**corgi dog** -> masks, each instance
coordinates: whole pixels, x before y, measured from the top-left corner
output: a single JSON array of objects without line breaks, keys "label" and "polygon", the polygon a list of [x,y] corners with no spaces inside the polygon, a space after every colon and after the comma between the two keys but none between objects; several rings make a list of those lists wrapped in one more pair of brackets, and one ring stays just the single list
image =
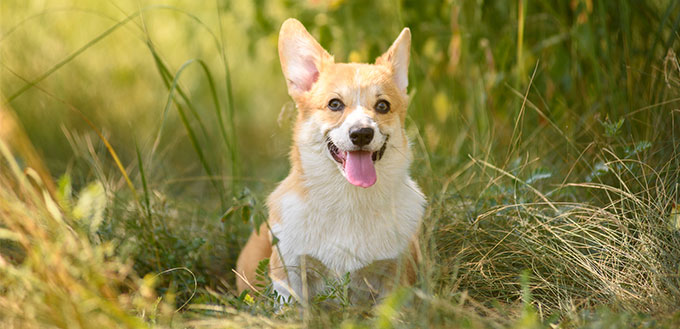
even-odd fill
[{"label": "corgi dog", "polygon": [[299,21],[288,18],[281,27],[278,44],[279,56],[289,93],[298,108],[290,157],[291,169],[289,174],[270,195],[267,201],[269,216],[267,222],[251,234],[237,261],[237,288],[239,293],[248,288],[253,289],[256,268],[261,260],[269,258],[269,273],[275,290],[285,299],[292,297],[301,302],[323,291],[329,277],[339,278],[349,273],[351,301],[383,297],[397,284],[413,284],[420,255],[417,235],[424,211],[425,197],[408,173],[412,157],[404,127],[408,103],[407,87],[411,33],[406,27],[387,51],[376,60],[375,64],[339,63],[313,38]]}]

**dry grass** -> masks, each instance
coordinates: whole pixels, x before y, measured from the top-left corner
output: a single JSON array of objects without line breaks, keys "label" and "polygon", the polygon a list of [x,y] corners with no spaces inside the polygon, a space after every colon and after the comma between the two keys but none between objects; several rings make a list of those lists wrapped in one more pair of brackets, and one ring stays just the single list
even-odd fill
[{"label": "dry grass", "polygon": [[0,318],[5,328],[40,328],[57,327],[68,328],[116,327],[123,325],[130,328],[144,328],[149,326],[140,315],[145,311],[160,312],[155,306],[165,306],[164,302],[157,305],[151,282],[137,278],[132,271],[131,264],[122,263],[112,254],[113,250],[111,244],[92,245],[84,234],[76,229],[71,217],[64,213],[56,201],[43,189],[35,187],[41,184],[37,175],[32,175],[30,169],[25,176],[4,142],[0,141],[2,159],[0,167],[0,229],[3,251],[0,257],[0,288]]},{"label": "dry grass", "polygon": [[[680,327],[680,303],[680,137],[677,132],[680,73],[675,51],[679,5],[655,0],[641,2],[571,1],[568,5],[549,1],[456,1],[398,2],[327,1],[291,2],[232,1],[203,4],[182,0],[96,2],[60,0],[64,7],[30,0],[26,6],[0,1],[1,88],[17,112],[0,114],[0,265],[0,326],[11,328],[243,328],[315,327],[370,328],[562,328]],[[398,290],[375,308],[344,305],[336,292],[325,297],[338,301],[277,309],[270,289],[260,294],[235,296],[231,269],[249,231],[265,218],[264,197],[285,174],[290,122],[274,120],[282,105],[291,108],[280,73],[275,42],[279,22],[294,15],[338,57],[371,62],[405,24],[414,31],[410,82],[412,95],[407,125],[416,158],[411,172],[428,196],[429,203],[422,234],[424,258],[417,286]]]}]

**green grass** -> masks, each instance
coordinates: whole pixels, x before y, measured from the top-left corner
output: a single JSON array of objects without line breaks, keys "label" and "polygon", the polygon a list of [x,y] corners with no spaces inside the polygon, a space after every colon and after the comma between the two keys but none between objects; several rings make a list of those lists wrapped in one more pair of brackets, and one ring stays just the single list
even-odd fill
[{"label": "green grass", "polygon": [[[238,1],[197,3],[183,0],[156,2],[134,1],[101,2],[65,0],[52,2],[0,3],[0,140],[0,322],[11,328],[182,327],[503,328],[673,328],[680,325],[680,121],[680,67],[677,56],[680,7],[675,1],[463,1]],[[329,282],[329,292],[304,309],[288,307],[278,311],[270,288],[259,294],[235,296],[233,266],[250,230],[266,219],[265,197],[286,174],[293,106],[287,94],[277,58],[276,39],[281,21],[296,16],[338,60],[371,61],[386,49],[404,25],[414,33],[409,88],[412,98],[406,125],[415,155],[412,174],[429,199],[421,235],[424,259],[416,286],[399,290],[372,309],[343,302],[345,282]]]}]

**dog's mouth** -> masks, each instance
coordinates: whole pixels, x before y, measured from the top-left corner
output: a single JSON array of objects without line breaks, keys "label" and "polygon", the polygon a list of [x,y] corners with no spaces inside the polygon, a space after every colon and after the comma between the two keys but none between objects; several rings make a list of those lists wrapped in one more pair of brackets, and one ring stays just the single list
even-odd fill
[{"label": "dog's mouth", "polygon": [[332,158],[339,164],[346,179],[353,185],[366,188],[374,185],[377,179],[374,163],[382,158],[386,149],[388,138],[386,138],[382,146],[379,150],[372,152],[364,150],[348,151],[341,150],[328,138],[327,146]]}]

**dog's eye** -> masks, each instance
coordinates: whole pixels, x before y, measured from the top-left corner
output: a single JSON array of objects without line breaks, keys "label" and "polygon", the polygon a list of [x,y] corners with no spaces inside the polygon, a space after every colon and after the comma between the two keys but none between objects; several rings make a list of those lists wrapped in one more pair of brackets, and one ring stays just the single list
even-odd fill
[{"label": "dog's eye", "polygon": [[328,104],[328,108],[333,111],[339,111],[343,110],[345,106],[343,102],[340,100],[336,98],[332,99],[331,99]]},{"label": "dog's eye", "polygon": [[384,114],[390,111],[390,104],[388,101],[384,100],[381,100],[376,103],[374,109],[379,113]]}]

